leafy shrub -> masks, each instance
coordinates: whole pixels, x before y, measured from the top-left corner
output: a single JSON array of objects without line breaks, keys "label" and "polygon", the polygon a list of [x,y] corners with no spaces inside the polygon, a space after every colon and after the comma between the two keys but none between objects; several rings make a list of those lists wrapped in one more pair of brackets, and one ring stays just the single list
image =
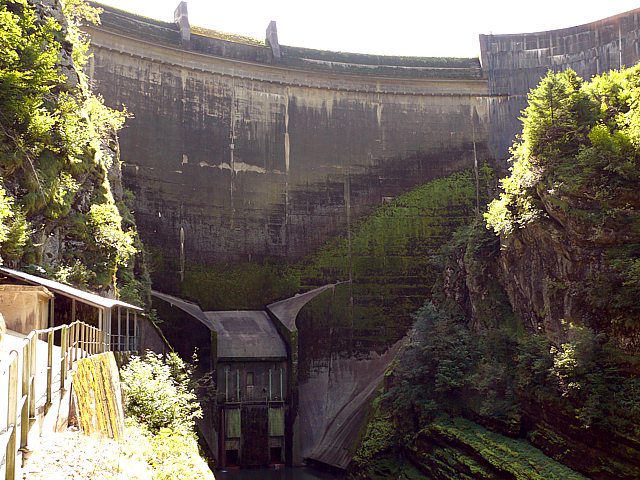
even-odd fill
[{"label": "leafy shrub", "polygon": [[182,360],[174,353],[167,354],[166,361],[161,355],[149,352],[143,357],[134,356],[126,367],[122,369],[121,373],[126,413],[148,429],[152,433],[157,433],[165,427],[174,432],[187,434],[193,431],[195,419],[202,417],[202,411],[196,400],[196,395],[190,387],[189,382],[191,373]]},{"label": "leafy shrub", "polygon": [[121,372],[128,429],[134,432],[141,443],[140,450],[153,470],[153,480],[213,480],[213,475],[200,455],[195,430],[195,418],[202,418],[202,411],[190,386],[193,371],[173,352],[165,357],[148,351],[144,357],[134,356]]},{"label": "leafy shrub", "polygon": [[147,460],[154,471],[154,480],[213,480],[213,474],[199,454],[197,440],[194,434],[181,434],[167,428],[163,428],[155,435],[149,438],[153,455]]},{"label": "leafy shrub", "polygon": [[640,95],[640,66],[618,72],[610,72],[596,77],[590,82],[585,82],[570,70],[557,73],[550,72],[528,96],[529,104],[523,115],[523,134],[513,145],[511,175],[502,180],[503,193],[490,204],[486,217],[488,225],[497,233],[508,234],[545,214],[542,200],[550,195],[558,198],[568,196],[562,207],[567,215],[579,216],[584,209],[585,217],[601,228],[613,216],[619,220],[633,215],[634,207],[629,201],[635,192],[640,176],[637,167],[637,160],[640,154],[640,110],[637,100]]}]

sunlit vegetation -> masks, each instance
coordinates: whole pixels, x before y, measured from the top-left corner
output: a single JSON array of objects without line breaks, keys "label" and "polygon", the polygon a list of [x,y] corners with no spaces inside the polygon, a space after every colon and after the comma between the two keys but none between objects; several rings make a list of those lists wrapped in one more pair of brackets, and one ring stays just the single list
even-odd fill
[{"label": "sunlit vegetation", "polygon": [[152,470],[154,479],[159,480],[191,479],[196,480],[204,480],[213,479],[213,475],[200,455],[195,429],[195,420],[202,417],[202,411],[192,387],[193,370],[172,352],[165,357],[149,352],[143,357],[134,356],[121,372],[125,411],[128,429],[138,435],[140,451]]},{"label": "sunlit vegetation", "polygon": [[[640,439],[640,393],[638,345],[640,318],[637,302],[640,283],[640,176],[637,166],[640,152],[640,66],[583,80],[571,71],[549,73],[529,95],[529,105],[523,113],[523,133],[513,145],[511,174],[502,180],[500,197],[491,202],[482,221],[460,228],[442,251],[440,269],[442,280],[434,288],[430,301],[416,313],[408,344],[391,369],[356,458],[356,473],[375,471],[409,458],[429,477],[459,479],[492,478],[599,478],[639,478],[638,447]],[[573,317],[559,320],[559,327],[549,327],[546,322],[554,305],[527,312],[527,300],[507,295],[511,275],[525,275],[516,281],[543,286],[549,301],[571,302]],[[526,266],[514,273],[502,253],[516,245],[518,249],[539,248],[538,255],[559,256],[572,274],[538,277]],[[553,238],[553,245],[535,246],[535,238]],[[580,270],[567,267],[582,261]],[[608,447],[625,444],[625,449]],[[507,261],[517,263],[517,255]]]},{"label": "sunlit vegetation", "polygon": [[[26,0],[0,1],[0,255],[5,263],[28,269],[33,265],[60,280],[89,288],[101,289],[122,287],[125,291],[134,276],[126,272],[132,270],[140,243],[136,241],[135,225],[129,224],[125,227],[122,220],[125,210],[117,207],[112,190],[112,178],[119,169],[119,160],[113,148],[116,132],[123,124],[126,114],[107,108],[100,99],[89,91],[82,70],[87,57],[88,44],[79,30],[80,23],[97,20],[99,11],[80,0],[67,0],[64,4],[65,26],[60,23],[61,16],[52,15],[43,5],[36,5]],[[130,293],[135,300],[142,300],[139,285]]]}]

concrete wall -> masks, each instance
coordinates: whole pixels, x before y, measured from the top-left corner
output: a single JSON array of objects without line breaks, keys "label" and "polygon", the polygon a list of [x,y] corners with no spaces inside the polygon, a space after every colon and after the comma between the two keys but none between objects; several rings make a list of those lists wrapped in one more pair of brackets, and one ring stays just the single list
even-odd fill
[{"label": "concrete wall", "polygon": [[48,328],[48,310],[49,300],[54,297],[46,288],[37,286],[11,285],[0,285],[0,312],[4,317],[6,324],[6,328],[26,335],[34,330]]},{"label": "concrete wall", "polygon": [[518,117],[526,106],[527,94],[549,70],[558,71],[571,68],[586,80],[597,74],[625,66],[632,66],[640,60],[640,8],[632,11],[591,23],[574,27],[543,32],[503,35],[480,35],[480,42],[482,66],[488,79],[490,93],[501,96],[508,95],[508,101],[494,102],[490,111],[491,125],[491,146],[499,157],[506,158],[514,136],[522,130]]},{"label": "concrete wall", "polygon": [[480,36],[482,70],[477,59],[391,57],[322,51],[268,44],[190,26],[188,40],[177,24],[155,21],[106,7],[100,27],[88,27],[95,55],[87,70],[91,80],[110,106],[125,105],[134,114],[120,140],[126,186],[136,193],[136,217],[143,239],[160,260],[155,280],[174,281],[189,264],[253,261],[274,257],[277,261],[300,259],[346,228],[347,214],[354,220],[380,203],[427,180],[473,164],[473,142],[481,159],[506,158],[515,134],[520,131],[519,114],[526,104],[526,94],[548,70],[572,68],[586,78],[618,66],[634,64],[640,57],[638,38],[640,9],[581,26],[547,32]]},{"label": "concrete wall", "polygon": [[171,350],[167,342],[160,329],[149,319],[140,315],[137,316],[138,326],[138,335],[139,333],[138,348],[141,355],[148,350],[155,353],[164,354],[168,354]]},{"label": "concrete wall", "polygon": [[339,54],[282,47],[282,57],[276,64],[268,48],[225,41],[191,34],[190,49],[182,48],[171,25],[152,24],[106,10],[101,28],[90,28],[94,57],[88,69],[90,80],[111,106],[125,105],[134,115],[120,135],[125,185],[136,193],[135,215],[144,241],[162,261],[155,280],[167,272],[176,277],[182,263],[248,262],[269,258],[292,261],[312,252],[334,234],[344,232],[349,208],[352,220],[371,210],[374,206],[429,179],[473,165],[474,149],[481,161],[490,157],[486,144],[490,98],[476,59],[409,59]]}]

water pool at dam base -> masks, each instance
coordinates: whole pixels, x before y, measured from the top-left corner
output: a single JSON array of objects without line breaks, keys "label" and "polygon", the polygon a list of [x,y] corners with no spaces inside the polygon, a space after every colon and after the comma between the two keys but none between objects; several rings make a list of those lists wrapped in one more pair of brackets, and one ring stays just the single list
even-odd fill
[{"label": "water pool at dam base", "polygon": [[217,470],[214,472],[217,480],[319,480],[340,479],[345,478],[343,474],[326,471],[308,467],[303,467],[291,468],[287,467],[282,469],[266,468],[227,470]]}]

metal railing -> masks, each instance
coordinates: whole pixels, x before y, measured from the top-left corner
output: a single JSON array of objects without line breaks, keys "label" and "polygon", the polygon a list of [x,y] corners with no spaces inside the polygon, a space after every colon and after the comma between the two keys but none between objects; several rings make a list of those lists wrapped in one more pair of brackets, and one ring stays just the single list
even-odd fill
[{"label": "metal railing", "polygon": [[[5,394],[4,388],[0,389],[1,395],[6,395],[7,420],[5,429],[0,432],[0,451],[5,453],[4,463],[6,480],[15,480],[18,469],[17,462],[20,455],[29,451],[28,444],[29,429],[36,420],[37,409],[42,409],[42,416],[46,414],[53,401],[54,394],[58,392],[61,397],[68,387],[68,376],[76,360],[106,351],[105,333],[97,328],[77,321],[69,325],[64,325],[52,328],[32,331],[23,341],[22,345],[0,359],[0,373],[2,377],[7,376],[8,387]],[[42,362],[38,363],[38,349],[43,354],[46,340],[46,370]],[[46,375],[46,384],[42,377]],[[60,345],[55,345],[56,340]]]}]

